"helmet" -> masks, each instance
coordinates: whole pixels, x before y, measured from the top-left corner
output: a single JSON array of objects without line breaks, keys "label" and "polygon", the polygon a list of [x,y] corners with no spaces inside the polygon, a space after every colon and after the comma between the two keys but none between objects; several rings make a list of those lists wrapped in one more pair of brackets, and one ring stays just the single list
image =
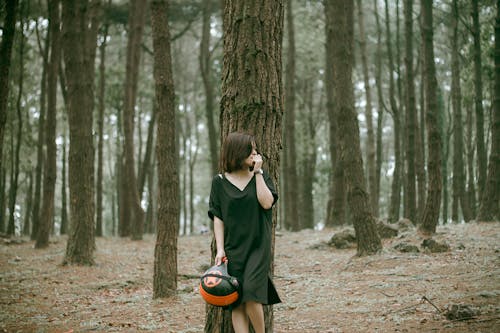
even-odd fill
[{"label": "helmet", "polygon": [[213,266],[206,271],[202,276],[200,280],[199,290],[202,297],[206,302],[212,305],[224,307],[232,304],[238,300],[239,296],[239,285],[238,280],[227,273],[227,260],[225,260],[223,264]]}]

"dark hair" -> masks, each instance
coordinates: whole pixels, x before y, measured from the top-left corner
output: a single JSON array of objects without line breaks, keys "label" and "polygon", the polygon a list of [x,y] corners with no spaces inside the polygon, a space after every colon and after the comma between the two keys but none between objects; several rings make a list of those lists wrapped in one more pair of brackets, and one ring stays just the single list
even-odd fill
[{"label": "dark hair", "polygon": [[256,146],[254,137],[247,133],[235,132],[231,132],[226,138],[223,145],[222,153],[220,161],[220,167],[223,172],[227,172],[229,173],[238,170],[242,168],[243,161],[251,155],[252,151]]}]

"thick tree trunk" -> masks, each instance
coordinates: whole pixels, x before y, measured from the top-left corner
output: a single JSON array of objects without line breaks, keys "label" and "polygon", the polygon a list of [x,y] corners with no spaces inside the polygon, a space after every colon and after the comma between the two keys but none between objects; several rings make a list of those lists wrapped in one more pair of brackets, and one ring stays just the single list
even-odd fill
[{"label": "thick tree trunk", "polygon": [[94,66],[98,25],[97,18],[97,12],[100,7],[99,1],[63,1],[62,14],[63,29],[62,42],[68,91],[68,107],[70,138],[69,161],[70,217],[71,224],[64,263],[69,264],[91,265],[94,263],[95,235],[94,158],[93,133],[94,83]]},{"label": "thick tree trunk", "polygon": [[481,29],[479,19],[479,8],[478,0],[472,0],[472,15],[473,25],[472,29],[473,39],[473,51],[474,73],[474,91],[476,130],[477,165],[478,181],[478,196],[479,202],[481,202],[483,193],[485,186],[487,174],[487,155],[485,142],[484,127],[483,95],[482,72]]},{"label": "thick tree trunk", "polygon": [[[226,137],[230,132],[239,131],[249,132],[253,134],[259,146],[257,148],[265,160],[265,167],[269,172],[275,185],[279,189],[279,177],[282,117],[283,113],[282,58],[282,45],[284,8],[282,1],[258,0],[254,1],[238,0],[226,0],[224,15],[224,56],[222,78],[221,119],[221,139]],[[208,307],[206,317],[205,332],[232,332],[230,314],[220,308]],[[273,332],[273,315],[271,306],[265,306],[266,332]],[[272,258],[274,257],[274,232],[278,213],[274,209],[273,214],[272,243]],[[274,260],[271,258],[271,271],[272,273]]]},{"label": "thick tree trunk", "polygon": [[40,226],[36,241],[35,248],[44,248],[49,246],[49,235],[51,230],[54,217],[54,205],[55,189],[57,173],[57,156],[56,135],[57,113],[57,95],[58,77],[61,52],[60,37],[60,0],[49,0],[48,4],[49,20],[49,26],[51,37],[50,56],[47,87],[47,99],[48,101],[45,134],[46,156],[46,160],[44,172],[43,197],[42,208],[40,218]]},{"label": "thick tree trunk", "polygon": [[329,126],[329,146],[331,165],[331,170],[329,186],[329,197],[326,217],[325,226],[329,227],[337,225],[343,225],[346,221],[346,193],[343,164],[340,157],[339,150],[338,136],[339,128],[337,123],[336,110],[335,106],[337,102],[334,96],[334,65],[333,61],[334,33],[336,26],[333,16],[333,1],[324,1],[326,22],[325,27],[326,33],[326,57],[325,84],[327,100],[326,106],[328,114]]},{"label": "thick tree trunk", "polygon": [[362,156],[360,146],[359,127],[354,107],[354,90],[352,81],[353,59],[353,3],[349,0],[334,0],[332,16],[337,26],[333,33],[334,44],[333,49],[334,77],[334,95],[337,107],[337,124],[343,131],[339,131],[340,157],[344,166],[347,185],[347,199],[354,224],[357,241],[357,255],[360,256],[373,254],[381,250],[382,245],[375,226],[375,219],[372,213],[364,177]]},{"label": "thick tree trunk", "polygon": [[[18,7],[18,0],[13,0],[5,3],[4,7],[5,13],[5,19],[2,28],[2,39],[0,45],[0,171],[4,169],[3,160],[3,147],[7,117],[7,109],[9,90],[11,59],[12,49],[15,33],[16,18]],[[4,226],[4,222],[3,208],[0,217],[2,221],[0,224]]]},{"label": "thick tree trunk", "polygon": [[372,112],[372,100],[370,84],[370,79],[367,56],[364,17],[361,0],[357,0],[359,35],[359,40],[361,55],[361,60],[363,72],[364,85],[366,98],[365,112],[367,131],[366,145],[367,155],[366,163],[368,178],[368,187],[372,209],[372,212],[376,215],[376,211],[378,207],[378,197],[376,191],[376,170],[375,155],[376,151]]},{"label": "thick tree trunk", "polygon": [[498,221],[500,218],[499,204],[500,190],[500,6],[497,1],[497,12],[495,26],[494,62],[495,63],[494,80],[494,94],[492,123],[492,145],[489,159],[487,180],[485,190],[481,202],[477,219],[479,221]]},{"label": "thick tree trunk", "polygon": [[218,170],[218,162],[219,158],[218,145],[218,136],[214,120],[215,88],[211,67],[212,65],[210,47],[210,19],[212,10],[211,5],[211,0],[203,0],[203,17],[202,36],[200,46],[200,70],[203,81],[203,85],[205,90],[205,114],[207,123],[209,146],[211,169],[211,175],[217,174]]},{"label": "thick tree trunk", "polygon": [[147,2],[140,0],[132,0],[129,15],[129,36],[127,48],[126,72],[123,117],[124,133],[124,177],[122,177],[123,187],[127,190],[122,194],[127,196],[128,205],[122,207],[123,213],[119,215],[121,219],[127,219],[130,221],[123,224],[131,226],[131,239],[138,240],[142,239],[144,219],[144,212],[141,206],[141,194],[138,193],[137,178],[135,171],[134,115],[135,111],[140,56],[141,52],[141,42],[146,13]]},{"label": "thick tree trunk", "polygon": [[166,297],[175,293],[177,286],[177,241],[179,226],[179,184],[178,155],[176,143],[175,96],[171,60],[170,35],[168,21],[168,4],[166,0],[152,0],[151,5],[151,20],[153,37],[155,93],[158,119],[157,132],[156,155],[158,159],[158,227],[156,240],[153,285],[153,298]]},{"label": "thick tree trunk", "polygon": [[463,142],[464,142],[463,132],[461,99],[462,99],[460,79],[460,63],[459,56],[458,33],[459,12],[458,7],[457,0],[453,0],[452,7],[452,40],[451,38],[452,46],[451,55],[452,81],[451,88],[453,112],[453,181],[452,188],[453,192],[452,213],[452,221],[457,222],[459,221],[458,207],[461,206],[463,217],[465,221],[470,221],[472,216],[466,195],[465,187],[464,154]]},{"label": "thick tree trunk", "polygon": [[422,30],[423,50],[425,73],[424,82],[426,110],[426,120],[428,151],[429,156],[427,166],[429,177],[429,181],[427,193],[427,199],[422,222],[419,229],[426,234],[431,234],[435,233],[438,222],[441,203],[442,180],[441,171],[441,165],[442,153],[441,146],[442,142],[440,133],[438,116],[439,112],[438,106],[436,73],[434,60],[433,39],[433,33],[432,0],[421,0],[422,20]]},{"label": "thick tree trunk", "polygon": [[284,126],[283,149],[284,157],[283,162],[284,164],[283,169],[284,173],[282,178],[284,183],[284,199],[283,203],[285,207],[284,214],[284,218],[291,231],[298,231],[301,227],[298,211],[298,191],[297,162],[295,136],[295,56],[296,52],[295,47],[295,38],[293,17],[292,0],[286,0],[286,21],[288,44],[285,72],[285,83]]}]

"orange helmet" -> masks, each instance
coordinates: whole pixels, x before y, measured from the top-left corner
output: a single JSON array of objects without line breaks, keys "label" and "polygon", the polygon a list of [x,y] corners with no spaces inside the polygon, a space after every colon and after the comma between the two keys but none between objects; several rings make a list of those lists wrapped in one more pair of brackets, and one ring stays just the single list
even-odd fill
[{"label": "orange helmet", "polygon": [[227,273],[227,260],[222,264],[213,266],[204,273],[201,278],[199,288],[200,293],[204,300],[211,305],[224,307],[232,304],[238,300],[239,294],[239,285],[238,280]]}]

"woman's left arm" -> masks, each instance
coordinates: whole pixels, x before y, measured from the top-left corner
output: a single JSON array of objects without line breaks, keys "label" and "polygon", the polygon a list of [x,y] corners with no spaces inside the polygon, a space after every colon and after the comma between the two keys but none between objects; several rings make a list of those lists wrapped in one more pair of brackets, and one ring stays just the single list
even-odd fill
[{"label": "woman's left arm", "polygon": [[264,175],[258,172],[255,172],[257,198],[262,208],[267,209],[265,210],[272,208],[272,206],[274,202],[274,197],[271,191],[268,187],[264,179]]}]

